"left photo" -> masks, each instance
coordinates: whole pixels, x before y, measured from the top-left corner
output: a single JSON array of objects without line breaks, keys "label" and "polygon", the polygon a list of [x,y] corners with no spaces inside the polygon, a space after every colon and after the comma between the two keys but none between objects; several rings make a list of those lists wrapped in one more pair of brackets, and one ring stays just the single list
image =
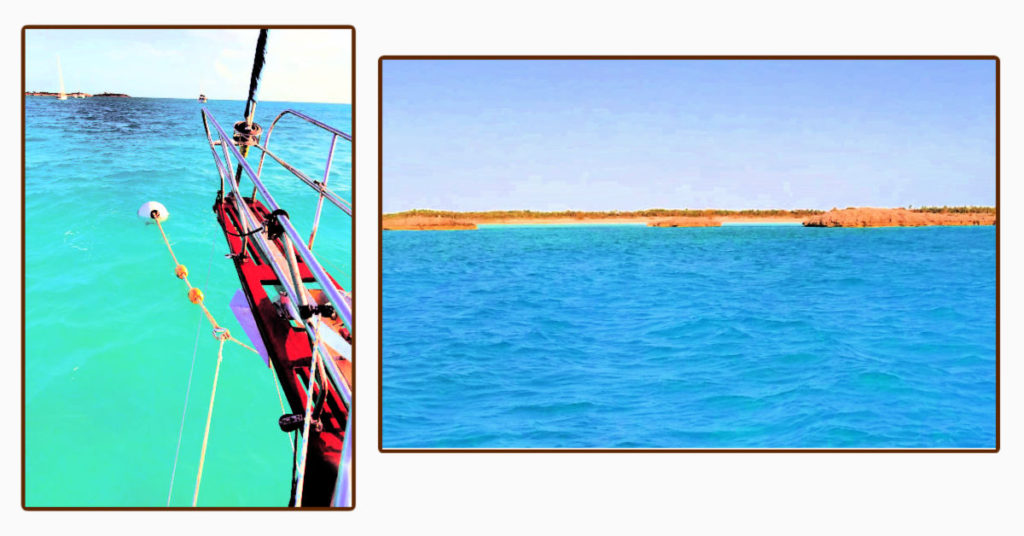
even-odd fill
[{"label": "left photo", "polygon": [[354,29],[350,27],[106,27],[82,28],[27,26],[22,30],[23,192],[22,506],[27,509],[112,508],[352,508],[354,504],[354,205]]}]

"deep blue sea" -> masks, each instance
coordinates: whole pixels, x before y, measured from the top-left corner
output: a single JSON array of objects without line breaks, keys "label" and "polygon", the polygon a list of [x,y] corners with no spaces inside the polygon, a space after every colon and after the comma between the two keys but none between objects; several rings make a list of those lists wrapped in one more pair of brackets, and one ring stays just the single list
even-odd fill
[{"label": "deep blue sea", "polygon": [[581,225],[573,226],[482,226],[478,231],[391,231],[383,233],[383,448],[991,448],[995,446],[996,312],[995,227],[828,229],[786,225],[729,225],[718,228],[650,228],[640,225]]},{"label": "deep blue sea", "polygon": [[[25,130],[25,498],[27,506],[165,506],[167,502],[194,349],[195,365],[170,505],[191,506],[218,346],[198,308],[190,303],[157,228],[139,221],[135,211],[147,200],[161,201],[171,214],[164,226],[180,261],[190,269],[190,281],[203,289],[210,312],[239,339],[247,340],[228,306],[240,284],[212,209],[219,181],[200,117],[201,104],[192,99],[98,98],[61,100],[26,96]],[[270,369],[255,354],[227,345],[221,370],[198,506],[287,506],[290,490],[292,454],[289,438],[276,425],[281,412]],[[294,118],[284,118],[273,132],[270,148],[317,180],[321,178],[331,136]],[[326,202],[314,251],[339,283],[351,289],[351,223],[348,217]],[[314,192],[268,160],[263,173],[268,187],[302,232],[309,229],[316,201]],[[266,128],[281,109],[294,108],[350,133],[352,112],[349,105],[261,102],[255,119]],[[351,201],[351,145],[339,139],[329,185],[341,196]],[[212,101],[206,104],[227,131],[243,116],[243,101]],[[249,161],[256,165],[259,151],[251,151]]]}]

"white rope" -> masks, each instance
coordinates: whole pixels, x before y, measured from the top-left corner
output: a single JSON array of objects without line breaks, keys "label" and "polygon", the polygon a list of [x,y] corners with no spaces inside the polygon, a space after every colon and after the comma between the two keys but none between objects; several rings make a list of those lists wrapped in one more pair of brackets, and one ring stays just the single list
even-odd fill
[{"label": "white rope", "polygon": [[[273,364],[273,360],[268,357],[268,362],[270,365],[270,369],[272,372],[272,383],[274,384],[279,400],[282,416],[288,412],[284,409],[283,400],[276,372],[276,368]],[[295,446],[291,440],[289,435],[285,433],[284,437],[288,443],[290,449],[295,453]]]},{"label": "white rope", "polygon": [[[171,500],[173,492],[176,469],[179,457],[181,443],[187,410],[194,369],[199,337],[203,316],[201,310],[198,315],[198,319],[192,359],[182,415],[172,471],[167,502],[167,506],[171,506]],[[215,242],[211,242],[211,247],[206,277],[206,281],[203,287],[207,286],[212,266],[212,260]]]},{"label": "white rope", "polygon": [[212,388],[206,423],[198,468],[193,500],[192,506],[196,507],[200,488],[208,442],[208,438],[212,417],[212,413],[214,408],[215,396],[219,376],[219,372],[223,357],[223,348],[226,338],[221,338],[218,353],[218,357]]}]

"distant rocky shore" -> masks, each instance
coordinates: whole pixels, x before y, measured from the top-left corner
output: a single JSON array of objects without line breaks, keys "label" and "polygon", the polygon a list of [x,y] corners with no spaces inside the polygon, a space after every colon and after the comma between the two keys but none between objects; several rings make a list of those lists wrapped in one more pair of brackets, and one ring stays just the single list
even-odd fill
[{"label": "distant rocky shore", "polygon": [[[30,92],[25,92],[25,96],[36,96],[53,97],[57,97],[59,93],[53,92],[48,92],[32,91]],[[64,94],[69,98],[81,98],[92,97],[93,95],[87,93],[81,92],[73,92]]]},{"label": "distant rocky shore", "polygon": [[[129,95],[121,93],[110,93],[106,92],[98,94],[90,94],[82,92],[74,92],[65,94],[69,98],[78,98],[101,97],[108,97],[129,98]],[[54,92],[36,91],[25,91],[25,96],[57,97],[58,93]]]},{"label": "distant rocky shore", "polygon": [[545,212],[519,210],[507,211],[464,212],[426,210],[416,210],[382,215],[383,230],[438,230],[475,229],[478,224],[499,225],[630,224],[646,224],[650,226],[665,227],[719,226],[723,223],[736,222],[777,223],[801,223],[804,217],[824,212],[819,210],[738,210],[698,209],[650,209],[638,211],[571,211]]},{"label": "distant rocky shore", "polygon": [[802,223],[808,227],[889,227],[898,226],[903,227],[934,226],[996,225],[996,215],[994,210],[987,207],[961,207],[943,211],[939,209],[913,210],[902,208],[888,208],[850,207],[845,209],[834,209],[826,213],[810,217]]},{"label": "distant rocky shore", "polygon": [[924,207],[915,209],[901,208],[862,208],[851,207],[844,209],[833,209],[827,212],[819,210],[724,210],[656,209],[626,212],[595,212],[573,211],[551,212],[514,211],[465,212],[418,210],[382,215],[382,230],[473,230],[480,224],[504,225],[579,224],[600,224],[621,223],[644,224],[650,227],[717,227],[725,223],[800,223],[807,227],[870,227],[960,225],[996,225],[996,215],[994,207]]}]

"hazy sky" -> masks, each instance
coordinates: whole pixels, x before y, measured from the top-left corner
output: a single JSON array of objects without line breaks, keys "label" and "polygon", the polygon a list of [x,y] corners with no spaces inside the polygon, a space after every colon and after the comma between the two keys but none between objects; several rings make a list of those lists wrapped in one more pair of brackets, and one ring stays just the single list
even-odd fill
[{"label": "hazy sky", "polygon": [[[26,35],[26,90],[58,91],[57,55],[60,57],[66,91],[127,93],[132,96],[194,98],[202,92],[212,99],[245,100],[247,93],[258,30],[27,30]],[[351,32],[347,30],[270,30],[266,62],[258,95],[261,100],[342,103],[351,103]]]},{"label": "hazy sky", "polygon": [[463,210],[531,209],[630,210],[649,208],[828,208],[852,206],[995,205],[995,61],[703,60],[386,60],[383,75],[383,208],[386,213],[416,208]]}]

